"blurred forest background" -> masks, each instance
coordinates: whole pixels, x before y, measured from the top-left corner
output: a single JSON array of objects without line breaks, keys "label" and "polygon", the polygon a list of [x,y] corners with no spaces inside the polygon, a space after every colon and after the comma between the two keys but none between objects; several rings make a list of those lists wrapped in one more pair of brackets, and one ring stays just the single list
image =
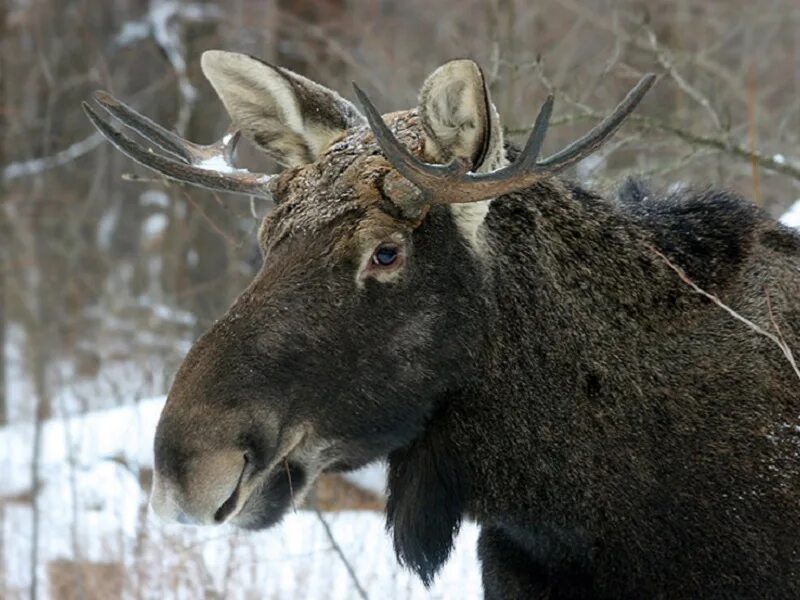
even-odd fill
[{"label": "blurred forest background", "polygon": [[[215,48],[244,52],[293,69],[352,98],[351,80],[360,83],[384,112],[415,106],[416,92],[427,74],[447,59],[468,56],[480,61],[489,78],[493,97],[512,140],[521,141],[549,90],[555,91],[557,104],[547,147],[551,152],[582,133],[619,100],[646,70],[659,74],[658,85],[609,145],[570,174],[601,191],[612,191],[630,172],[648,177],[656,187],[717,185],[737,190],[777,217],[800,197],[800,4],[795,0],[299,0],[224,0],[201,2],[154,0],[0,0],[0,433],[0,478],[13,480],[12,469],[24,469],[24,484],[0,486],[0,597],[165,597],[164,589],[183,590],[183,597],[261,597],[254,575],[240,575],[251,587],[230,588],[231,575],[187,576],[181,587],[162,571],[151,587],[145,574],[116,569],[127,535],[137,540],[124,565],[137,565],[144,555],[140,528],[119,532],[119,546],[104,546],[105,560],[91,559],[81,540],[82,503],[76,493],[47,517],[40,494],[46,486],[47,423],[72,420],[86,413],[133,406],[142,399],[163,395],[189,344],[219,316],[258,268],[260,259],[255,241],[258,218],[270,207],[157,180],[105,143],[84,117],[79,103],[104,88],[145,114],[194,141],[208,143],[224,133],[229,120],[198,65],[202,51]],[[55,558],[46,551],[48,518],[70,524],[71,543]],[[349,498],[322,508],[380,509],[379,494],[363,498],[355,485],[342,493]],[[385,586],[367,595],[370,582],[353,583],[342,597],[390,597]],[[270,168],[252,149],[244,148],[239,159],[247,166]],[[143,504],[148,485],[146,464],[136,466]],[[91,468],[68,456],[57,458],[74,470]],[[97,596],[92,577],[115,584]],[[422,589],[403,582],[409,598]]]}]

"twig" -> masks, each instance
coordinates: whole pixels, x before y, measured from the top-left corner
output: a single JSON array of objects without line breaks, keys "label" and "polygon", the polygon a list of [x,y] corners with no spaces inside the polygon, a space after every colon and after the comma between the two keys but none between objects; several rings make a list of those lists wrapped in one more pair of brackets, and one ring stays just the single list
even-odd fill
[{"label": "twig", "polygon": [[787,346],[786,342],[781,329],[775,317],[772,307],[771,300],[769,294],[768,289],[766,286],[763,288],[767,305],[768,312],[770,320],[780,339],[781,343],[785,346]]},{"label": "twig", "polygon": [[640,176],[646,179],[655,178],[661,178],[676,171],[683,169],[688,165],[713,154],[713,152],[707,149],[703,150],[699,150],[690,146],[689,152],[678,159],[666,165],[655,166],[651,168],[638,171]]},{"label": "twig", "polygon": [[679,276],[681,280],[692,288],[696,292],[705,297],[724,310],[734,318],[747,326],[756,333],[767,338],[777,345],[787,359],[798,378],[800,381],[800,371],[791,350],[784,340],[772,313],[771,303],[768,295],[766,295],[768,309],[770,317],[780,336],[779,337],[767,331],[734,310],[724,303],[716,296],[704,290],[691,280],[681,267],[674,264],[668,257],[652,246],[648,247],[658,256]]},{"label": "twig", "polygon": [[203,208],[201,204],[196,202],[192,197],[193,196],[182,189],[180,191],[189,204],[191,204],[194,209],[198,211],[205,221],[210,225],[213,230],[231,244],[235,248],[241,247],[242,243],[240,240],[237,240],[231,236],[220,227],[209,215]]},{"label": "twig", "polygon": [[35,175],[43,172],[69,163],[87,154],[99,146],[104,139],[100,133],[95,133],[52,155],[9,164],[2,168],[2,180],[6,182],[19,178]]},{"label": "twig", "polygon": [[[186,126],[197,94],[188,77],[185,60],[180,52],[180,44],[174,28],[174,20],[179,17],[182,22],[205,22],[222,18],[223,14],[221,9],[215,5],[198,3],[186,4],[171,2],[153,2],[150,10],[144,19],[126,24],[113,38],[115,47],[120,48],[151,36],[165,54],[175,73],[182,101],[180,107],[176,127],[180,133]],[[104,140],[103,136],[96,132],[72,144],[65,149],[50,155],[9,164],[3,167],[0,179],[6,182],[20,178],[39,174],[45,171],[65,165],[87,154],[99,146]]]},{"label": "twig", "polygon": [[[672,135],[690,144],[714,149],[745,160],[749,162],[755,160],[759,166],[770,171],[788,176],[800,182],[800,166],[794,161],[786,159],[778,160],[746,147],[721,138],[699,134],[670,125],[654,118],[633,114],[626,117],[626,122],[644,128],[654,130]],[[561,125],[589,119],[602,119],[605,115],[588,108],[583,114],[562,116],[551,120],[550,125]],[[506,130],[506,135],[517,135],[529,133],[529,128],[515,128]]]},{"label": "twig", "polygon": [[750,81],[748,87],[748,102],[747,106],[748,128],[748,138],[751,154],[751,165],[754,193],[754,201],[757,206],[761,206],[760,187],[760,181],[757,161],[753,155],[756,147],[756,89],[755,76],[751,75]]},{"label": "twig", "polygon": [[287,460],[284,457],[284,466],[288,481],[291,503],[291,505],[294,513],[298,512],[297,511],[295,503],[293,485],[290,471]]},{"label": "twig", "polygon": [[344,565],[354,585],[361,600],[368,600],[368,596],[360,582],[353,568],[333,535],[329,525],[318,507],[314,505],[314,510],[323,527],[326,534],[334,550]]},{"label": "twig", "polygon": [[[155,0],[151,4],[147,17],[149,30],[153,40],[161,50],[174,71],[176,77],[180,99],[175,128],[180,135],[184,135],[190,119],[193,108],[198,96],[198,92],[188,77],[187,68],[187,61],[184,56],[179,27],[182,23],[178,19],[186,14],[187,9],[192,8],[195,13],[195,20],[210,20],[205,12],[209,7],[194,5],[182,6],[180,2]],[[213,18],[220,18],[222,14],[220,9],[216,7],[210,7],[215,9]]]},{"label": "twig", "polygon": [[666,72],[684,92],[704,108],[711,117],[717,130],[723,130],[723,126],[719,117],[708,98],[683,78],[683,76],[676,69],[672,58],[669,52],[659,44],[655,33],[647,26],[643,24],[643,28],[654,53],[659,63],[664,68]]},{"label": "twig", "polygon": [[167,187],[173,182],[164,177],[153,177],[143,176],[133,173],[121,173],[120,178],[125,181],[136,183],[155,183],[162,184]]},{"label": "twig", "polygon": [[[627,32],[623,28],[615,27],[614,23],[604,18],[591,6],[576,0],[559,0],[559,5],[569,10],[578,16],[584,17],[589,24],[596,28],[610,33],[623,42],[648,53],[653,50],[649,42]],[[745,102],[746,98],[741,88],[739,77],[721,64],[702,53],[698,53],[691,56],[695,64],[701,67],[707,72],[723,80],[729,84],[729,92]]]}]

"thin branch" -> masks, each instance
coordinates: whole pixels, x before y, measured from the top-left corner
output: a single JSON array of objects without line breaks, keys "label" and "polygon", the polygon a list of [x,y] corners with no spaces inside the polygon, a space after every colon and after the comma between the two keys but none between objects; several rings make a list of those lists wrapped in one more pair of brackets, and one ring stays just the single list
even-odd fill
[{"label": "thin branch", "polygon": [[[192,197],[193,196],[182,189],[180,191],[189,204],[191,204],[194,210],[198,211],[203,218],[210,226],[213,230],[231,244],[232,247],[237,248],[241,247],[243,242],[236,239],[226,232],[222,227],[218,225],[204,209],[201,204],[197,203]],[[219,198],[215,196],[219,203]]]},{"label": "thin branch", "polygon": [[283,462],[288,482],[290,496],[292,509],[295,514],[297,511],[295,503],[294,491],[292,479],[291,474],[288,463],[288,459],[284,458]]},{"label": "thin branch", "polygon": [[45,171],[65,165],[87,154],[99,146],[104,140],[103,136],[96,132],[81,140],[72,144],[67,148],[52,155],[9,164],[2,168],[2,181],[7,182],[19,178],[37,175]]},{"label": "thin branch", "polygon": [[334,536],[330,527],[319,508],[314,505],[314,510],[323,527],[326,534],[334,550],[344,565],[352,581],[361,600],[368,600],[368,596],[360,582],[354,570]]},{"label": "thin branch", "polygon": [[[772,172],[788,176],[795,180],[800,182],[800,164],[793,160],[789,160],[780,155],[780,159],[758,152],[740,144],[718,137],[699,134],[674,126],[655,118],[633,114],[626,117],[626,123],[633,124],[645,129],[658,131],[672,135],[691,145],[712,148],[726,154],[740,158],[748,162],[754,161],[761,167]],[[583,114],[567,115],[555,118],[550,121],[551,126],[567,124],[587,120],[604,118],[602,114],[587,108]],[[514,128],[505,130],[507,135],[517,135],[529,132],[529,128]]]},{"label": "thin branch", "polygon": [[758,163],[752,155],[756,147],[756,87],[755,76],[751,74],[748,89],[748,102],[747,109],[748,131],[748,138],[751,155],[751,166],[753,183],[754,201],[757,206],[761,206],[760,180],[758,168]]},{"label": "thin branch", "polygon": [[203,22],[220,19],[223,15],[222,9],[216,6],[201,4],[182,4],[182,2],[154,0],[151,4],[147,17],[150,33],[155,42],[163,52],[175,73],[181,100],[175,127],[176,131],[181,135],[185,134],[198,93],[188,76],[186,59],[184,54],[178,26],[188,21]]},{"label": "thin branch", "polygon": [[762,328],[725,304],[716,296],[704,290],[691,280],[682,268],[671,262],[669,258],[654,247],[649,245],[649,248],[666,263],[680,278],[684,282],[696,292],[708,299],[724,310],[734,318],[744,324],[756,333],[767,338],[777,345],[791,366],[800,381],[800,371],[791,350],[784,340],[781,332],[774,318],[770,300],[768,294],[766,295],[768,311],[772,322],[778,332],[778,336]]},{"label": "thin branch", "polygon": [[714,148],[724,153],[749,161],[754,161],[760,166],[768,170],[788,176],[800,182],[800,166],[795,161],[787,160],[776,160],[773,156],[769,156],[737,143],[718,137],[699,134],[664,123],[659,120],[639,115],[630,115],[627,121],[673,135],[688,143],[700,146]]},{"label": "thin branch", "polygon": [[[640,50],[647,52],[653,52],[652,45],[638,36],[629,33],[620,27],[616,27],[614,23],[606,19],[590,6],[577,0],[559,0],[559,5],[569,10],[578,16],[584,17],[588,23],[594,27],[612,34],[616,38]],[[746,103],[746,98],[740,85],[739,78],[724,66],[701,53],[694,53],[690,58],[696,64],[712,75],[725,80],[730,86],[729,92]]]},{"label": "thin branch", "polygon": [[[171,2],[154,2],[146,17],[141,20],[127,23],[113,38],[113,47],[121,48],[151,36],[164,52],[175,73],[182,100],[176,126],[179,132],[185,129],[197,94],[188,77],[185,60],[180,52],[180,42],[175,31],[175,20],[178,16],[185,22],[203,22],[221,18],[225,15],[220,8],[214,5],[197,3],[185,4]],[[9,164],[3,167],[0,179],[5,182],[40,174],[48,170],[63,166],[87,154],[99,146],[104,140],[103,136],[96,132],[87,137],[54,154]]]},{"label": "thin branch", "polygon": [[781,342],[784,346],[788,346],[783,335],[783,333],[775,317],[770,298],[768,289],[765,285],[764,291],[769,317],[774,329],[775,329]]},{"label": "thin branch", "polygon": [[671,55],[669,51],[659,44],[655,33],[648,26],[642,26],[659,63],[664,68],[666,72],[684,92],[704,108],[713,120],[716,129],[723,130],[723,126],[719,117],[708,98],[688,82],[676,69]]}]

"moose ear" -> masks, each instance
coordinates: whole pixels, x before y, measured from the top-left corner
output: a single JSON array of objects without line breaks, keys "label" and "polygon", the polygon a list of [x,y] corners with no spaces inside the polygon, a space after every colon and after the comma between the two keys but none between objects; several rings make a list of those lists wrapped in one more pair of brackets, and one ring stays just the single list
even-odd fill
[{"label": "moose ear", "polygon": [[467,159],[475,172],[486,172],[494,170],[505,164],[502,131],[496,109],[492,104],[484,76],[480,68],[473,60],[453,60],[438,68],[427,78],[420,92],[419,109],[426,136],[425,145],[426,153],[444,163],[455,157]]},{"label": "moose ear", "polygon": [[268,64],[244,54],[213,50],[202,54],[201,63],[203,72],[221,99],[237,128],[270,156],[285,166],[297,166],[314,161],[342,131],[364,122],[363,117],[354,106],[333,91],[288,70]]}]

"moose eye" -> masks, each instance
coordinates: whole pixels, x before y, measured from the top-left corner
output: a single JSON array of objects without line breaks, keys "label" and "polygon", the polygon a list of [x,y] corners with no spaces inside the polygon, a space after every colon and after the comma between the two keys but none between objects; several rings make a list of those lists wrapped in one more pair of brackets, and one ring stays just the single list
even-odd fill
[{"label": "moose eye", "polygon": [[396,247],[388,246],[381,246],[373,253],[372,260],[373,264],[380,267],[387,267],[393,265],[396,261],[398,257],[398,251]]}]

